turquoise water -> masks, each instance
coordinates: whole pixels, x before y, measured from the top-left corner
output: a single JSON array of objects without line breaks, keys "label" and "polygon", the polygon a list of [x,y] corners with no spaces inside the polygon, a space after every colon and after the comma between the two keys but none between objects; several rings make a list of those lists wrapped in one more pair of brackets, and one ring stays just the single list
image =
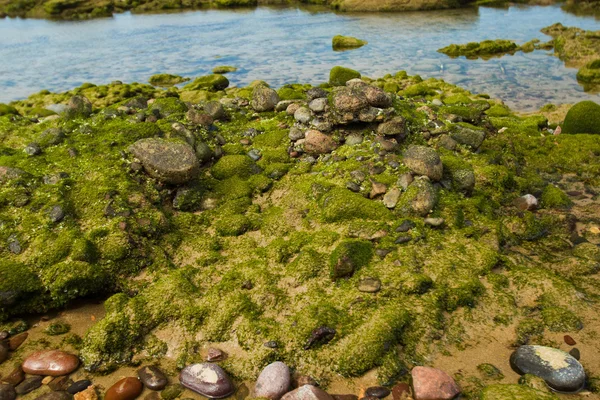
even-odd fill
[{"label": "turquoise water", "polygon": [[[249,10],[217,10],[155,15],[120,14],[112,18],[80,22],[59,22],[40,20],[2,19],[0,26],[0,102],[20,99],[40,90],[65,91],[86,82],[105,83],[115,80],[144,82],[155,73],[165,72],[192,77],[209,73],[217,65],[239,66],[238,72],[228,75],[233,84],[242,85],[261,78],[276,86],[294,82],[320,83],[327,80],[329,69],[338,64],[357,69],[367,76],[375,77],[401,70],[427,77],[441,78],[479,93],[488,93],[521,110],[535,109],[549,102],[564,103],[587,99],[600,100],[599,94],[585,93],[575,80],[576,70],[565,67],[561,61],[544,51],[504,57],[487,61],[479,60],[451,59],[436,50],[449,44],[500,38],[523,43],[534,38],[549,40],[538,30],[556,22],[593,30],[600,30],[600,22],[591,17],[578,17],[564,12],[558,6],[538,7],[523,6],[503,9],[488,8],[385,14],[337,14],[324,10],[288,8],[260,8]],[[334,52],[331,48],[331,37],[337,34],[352,35],[368,41],[368,45],[354,51]]]}]

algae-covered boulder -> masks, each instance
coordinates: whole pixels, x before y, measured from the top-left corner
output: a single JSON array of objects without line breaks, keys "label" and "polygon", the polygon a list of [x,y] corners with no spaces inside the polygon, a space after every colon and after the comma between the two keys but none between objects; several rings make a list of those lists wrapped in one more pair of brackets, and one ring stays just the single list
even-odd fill
[{"label": "algae-covered boulder", "polygon": [[2,183],[17,179],[23,177],[27,175],[27,173],[21,169],[3,166],[0,166],[0,183]]},{"label": "algae-covered boulder", "polygon": [[495,384],[485,387],[481,394],[481,400],[556,400],[559,398],[552,394],[522,385],[512,384]]},{"label": "algae-covered boulder", "polygon": [[214,67],[212,71],[215,74],[220,74],[231,73],[237,71],[237,68],[232,66],[216,66],[218,67]]},{"label": "algae-covered boulder", "polygon": [[255,111],[260,112],[273,111],[280,100],[278,93],[274,90],[262,85],[259,85],[254,88],[252,95],[251,106]]},{"label": "algae-covered boulder", "polygon": [[213,177],[220,180],[224,180],[236,176],[243,178],[248,178],[252,175],[261,172],[259,168],[251,158],[245,155],[226,155],[220,159],[211,169],[211,173]]},{"label": "algae-covered boulder", "polygon": [[441,179],[443,175],[443,164],[437,152],[433,149],[425,146],[415,145],[410,145],[405,152],[403,158],[404,164],[412,171],[417,174],[426,176],[435,181],[437,181]]},{"label": "algae-covered boulder", "polygon": [[95,294],[106,290],[108,281],[108,276],[105,270],[96,265],[81,261],[64,261],[53,266],[46,268],[42,271],[41,278],[43,284],[49,290],[53,300],[58,305],[64,305],[69,301],[81,296],[85,296]]},{"label": "algae-covered boulder", "polygon": [[361,77],[360,72],[352,69],[339,66],[336,66],[331,69],[329,79],[329,83],[334,86],[345,86],[346,82],[352,79],[356,79]]},{"label": "algae-covered boulder", "polygon": [[19,114],[16,108],[13,107],[9,105],[2,103],[0,103],[0,116],[9,115],[17,115]]},{"label": "algae-covered boulder", "polygon": [[332,46],[333,50],[338,51],[348,50],[353,49],[359,48],[367,44],[367,42],[354,37],[349,36],[335,35],[332,40]]},{"label": "algae-covered boulder", "polygon": [[404,192],[395,208],[404,212],[422,216],[426,215],[433,210],[438,200],[437,192],[431,182],[426,178],[420,178],[414,180],[408,187],[405,193]]},{"label": "algae-covered boulder", "polygon": [[359,268],[366,266],[369,262],[373,255],[372,243],[362,240],[347,240],[340,243],[332,253],[330,257],[330,276],[332,280],[335,280],[344,277],[350,276]]},{"label": "algae-covered boulder", "polygon": [[225,76],[218,74],[208,75],[199,77],[190,83],[184,86],[183,90],[193,91],[196,90],[202,90],[217,91],[226,89],[229,85],[229,80]]},{"label": "algae-covered boulder", "polygon": [[141,139],[129,147],[129,151],[141,162],[146,172],[151,176],[165,183],[178,185],[189,181],[199,174],[199,163],[193,148],[187,144],[170,142],[162,139],[155,138]]},{"label": "algae-covered boulder", "polygon": [[149,83],[154,86],[159,86],[166,87],[171,86],[191,80],[189,78],[185,78],[178,75],[164,73],[162,74],[158,74],[152,75],[149,79]]},{"label": "algae-covered boulder", "polygon": [[324,194],[321,200],[322,208],[322,217],[325,222],[341,222],[356,219],[373,219],[377,220],[392,217],[389,211],[381,202],[375,202],[365,198],[361,195],[342,188],[334,188]]},{"label": "algae-covered boulder", "polygon": [[600,105],[592,101],[583,101],[574,105],[568,112],[565,118],[562,128],[562,133],[573,134],[583,133],[594,134],[600,134]]},{"label": "algae-covered boulder", "polygon": [[450,134],[451,138],[460,144],[471,147],[474,150],[478,149],[484,141],[485,137],[485,131],[477,127],[465,124],[453,126],[452,130]]},{"label": "algae-covered boulder", "polygon": [[600,58],[587,64],[578,71],[577,76],[578,81],[585,83],[594,83],[592,84],[600,83]]},{"label": "algae-covered boulder", "polygon": [[479,57],[486,59],[495,56],[509,53],[513,54],[520,48],[517,44],[508,40],[499,39],[497,40],[487,40],[480,42],[472,42],[462,45],[452,44],[446,47],[439,49],[438,52],[445,54],[451,57],[455,57],[464,56],[470,59],[475,59]]},{"label": "algae-covered boulder", "polygon": [[28,297],[41,290],[42,286],[40,281],[36,274],[32,272],[29,268],[22,264],[5,260],[0,260],[0,321],[5,308],[15,305],[21,297]]},{"label": "algae-covered boulder", "polygon": [[66,108],[65,115],[67,118],[86,117],[90,116],[92,112],[92,103],[84,96],[77,95],[70,98]]},{"label": "algae-covered boulder", "polygon": [[166,97],[157,99],[151,104],[150,110],[155,110],[163,117],[167,117],[171,115],[180,113],[184,113],[189,110],[187,106],[184,102],[177,98],[171,97]]}]

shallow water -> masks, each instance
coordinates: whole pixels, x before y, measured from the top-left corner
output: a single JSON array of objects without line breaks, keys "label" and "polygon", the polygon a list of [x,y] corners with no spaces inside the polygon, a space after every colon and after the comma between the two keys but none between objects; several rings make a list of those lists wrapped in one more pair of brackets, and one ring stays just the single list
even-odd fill
[{"label": "shallow water", "polygon": [[[280,8],[259,8],[251,10],[217,10],[155,15],[120,14],[112,18],[81,22],[9,19],[0,20],[0,102],[20,99],[40,90],[65,91],[86,82],[107,83],[114,80],[145,82],[152,74],[166,72],[192,77],[209,73],[216,65],[234,65],[241,69],[228,76],[233,84],[244,85],[255,79],[263,79],[276,86],[294,82],[320,83],[327,80],[329,69],[337,64],[357,69],[367,76],[376,77],[402,70],[425,77],[441,78],[479,93],[487,93],[522,111],[537,109],[545,103],[569,103],[584,99],[600,100],[600,95],[585,93],[575,80],[576,69],[566,68],[562,62],[545,51],[487,60],[450,59],[436,50],[449,44],[500,38],[511,39],[523,43],[534,38],[549,40],[538,30],[555,22],[587,29],[600,30],[600,22],[592,17],[579,17],[563,12],[558,6],[536,7],[523,6],[504,9],[486,8],[387,14],[340,14],[312,9]],[[352,35],[368,41],[368,45],[354,51],[334,52],[331,48],[331,37],[337,34]]]}]

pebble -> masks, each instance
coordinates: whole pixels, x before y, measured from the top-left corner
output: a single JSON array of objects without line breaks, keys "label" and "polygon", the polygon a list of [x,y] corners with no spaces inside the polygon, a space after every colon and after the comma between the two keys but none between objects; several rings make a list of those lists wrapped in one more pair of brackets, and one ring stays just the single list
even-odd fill
[{"label": "pebble", "polygon": [[39,388],[42,384],[43,377],[39,376],[28,378],[15,387],[16,394],[23,395],[29,393]]},{"label": "pebble", "polygon": [[574,392],[580,390],[585,383],[586,375],[582,365],[572,356],[561,350],[544,346],[527,345],[519,347],[511,356],[510,361],[511,367],[520,374],[532,374],[544,379],[551,388],[558,391],[567,392]]},{"label": "pebble", "polygon": [[385,194],[387,190],[387,186],[384,184],[379,182],[373,181],[372,182],[372,187],[369,196],[372,199],[377,197],[378,196]]},{"label": "pebble", "polygon": [[96,388],[93,384],[86,389],[74,395],[74,400],[98,400],[98,395],[96,389]]},{"label": "pebble", "polygon": [[73,395],[63,391],[58,391],[54,392],[51,392],[38,397],[34,400],[71,400],[73,399]]},{"label": "pebble", "polygon": [[381,283],[379,279],[375,278],[368,277],[363,279],[359,282],[358,289],[359,291],[367,293],[374,293],[378,292],[381,288]]},{"label": "pebble", "polygon": [[74,355],[58,350],[49,350],[34,353],[27,357],[23,363],[22,367],[24,372],[35,375],[41,375],[60,376],[69,374],[78,368],[79,364],[79,359]]},{"label": "pebble", "polygon": [[305,107],[300,107],[295,111],[294,115],[294,119],[299,122],[299,123],[304,124],[308,123],[311,119],[312,117],[311,113],[309,109]]},{"label": "pebble", "polygon": [[404,220],[396,230],[396,232],[407,232],[412,229],[416,227],[416,225],[413,221],[409,220]]},{"label": "pebble", "polygon": [[574,358],[579,361],[581,356],[580,352],[578,348],[573,348],[569,351],[569,355],[570,355]]},{"label": "pebble", "polygon": [[1,381],[12,385],[15,386],[22,382],[25,378],[25,375],[20,366],[18,366],[8,375],[2,378]]},{"label": "pebble", "polygon": [[564,338],[564,342],[568,345],[573,346],[577,344],[575,340],[569,335],[565,335]]},{"label": "pebble", "polygon": [[373,386],[375,387],[370,387],[366,389],[365,396],[371,397],[375,397],[381,399],[385,398],[386,397],[391,393],[389,389],[385,387],[381,386]]},{"label": "pebble", "polygon": [[249,151],[247,155],[253,160],[256,161],[260,160],[262,157],[262,155],[259,150],[253,149]]},{"label": "pebble", "polygon": [[160,369],[155,366],[145,366],[137,371],[138,376],[144,385],[150,390],[159,391],[165,388],[168,383],[168,380],[166,376]]},{"label": "pebble", "polygon": [[208,363],[201,363],[191,365],[183,369],[180,374],[179,379],[182,385],[191,390],[209,398],[221,398],[229,396],[235,391],[235,387],[225,371],[219,365]]},{"label": "pebble", "polygon": [[10,338],[9,341],[9,347],[11,351],[14,351],[18,349],[27,338],[29,334],[27,332],[23,332],[23,333],[17,335]]},{"label": "pebble", "polygon": [[384,195],[383,200],[383,204],[388,208],[393,209],[397,204],[399,200],[401,194],[400,189],[394,187],[394,188],[391,189]]},{"label": "pebble", "polygon": [[424,221],[425,225],[428,225],[434,227],[439,227],[443,225],[445,221],[443,218],[425,218]]},{"label": "pebble", "polygon": [[260,374],[256,382],[255,391],[256,397],[262,397],[274,400],[279,400],[289,390],[291,378],[290,377],[290,371],[287,365],[282,362],[277,361],[268,365]]},{"label": "pebble", "polygon": [[301,375],[296,378],[296,387],[298,387],[306,385],[319,386],[315,379],[310,376],[306,375]]},{"label": "pebble", "polygon": [[327,98],[319,98],[312,100],[309,104],[309,108],[313,111],[319,113],[325,111],[325,109],[327,105]]},{"label": "pebble", "polygon": [[68,376],[60,376],[62,377],[58,377],[51,381],[48,385],[53,391],[64,391],[71,386],[73,382],[72,382]]},{"label": "pebble", "polygon": [[305,136],[304,149],[306,153],[313,154],[324,154],[329,153],[336,148],[336,143],[330,136],[326,135],[319,131],[315,130],[308,130]]},{"label": "pebble", "polygon": [[325,344],[332,340],[336,333],[335,329],[326,326],[322,326],[311,331],[311,335],[303,349],[307,350],[314,346],[318,344]]},{"label": "pebble", "polygon": [[410,145],[404,153],[404,157],[403,160],[405,165],[412,171],[417,174],[426,176],[435,181],[442,179],[443,173],[443,165],[438,153],[433,149],[425,146],[415,145]]},{"label": "pebble", "polygon": [[9,354],[9,350],[7,346],[0,342],[0,364],[1,364],[8,359]]},{"label": "pebble", "polygon": [[397,238],[394,243],[397,244],[404,244],[410,242],[412,239],[412,237],[408,236],[401,236]]},{"label": "pebble", "polygon": [[48,215],[52,223],[57,223],[63,220],[65,216],[65,213],[63,209],[60,205],[54,205],[50,210]]},{"label": "pebble", "polygon": [[286,394],[282,398],[282,400],[333,400],[333,397],[326,392],[319,388],[311,385],[304,385]]},{"label": "pebble", "polygon": [[450,400],[457,396],[460,392],[460,390],[453,378],[443,371],[435,368],[429,367],[418,366],[413,368],[411,372],[413,392],[413,396],[415,400],[428,400],[432,399],[441,400]]},{"label": "pebble", "polygon": [[520,197],[514,200],[513,203],[519,210],[524,211],[532,211],[538,208],[538,201],[536,197],[530,194],[526,194],[526,195]]},{"label": "pebble", "polygon": [[93,384],[90,380],[79,380],[68,387],[66,391],[71,394],[73,395],[77,393],[81,392],[85,390],[90,386]]},{"label": "pebble", "polygon": [[393,400],[403,400],[407,399],[410,393],[410,386],[406,383],[397,383],[392,389],[392,394]]},{"label": "pebble", "polygon": [[105,395],[104,400],[132,400],[139,396],[143,390],[143,386],[141,382],[138,378],[132,377],[127,377],[120,380],[113,385],[107,390]]},{"label": "pebble", "polygon": [[0,400],[13,400],[16,398],[16,394],[15,390],[13,386],[9,384],[1,384],[0,382]]},{"label": "pebble", "polygon": [[412,183],[414,179],[411,173],[405,173],[401,175],[400,175],[396,184],[404,190],[407,190],[408,186]]},{"label": "pebble", "polygon": [[350,181],[346,183],[346,188],[351,191],[356,193],[360,192],[361,188],[357,183]]},{"label": "pebble", "polygon": [[31,156],[35,156],[41,154],[42,150],[39,144],[34,142],[32,142],[24,148],[24,152],[28,155]]},{"label": "pebble", "polygon": [[275,349],[279,347],[278,342],[276,341],[271,340],[264,343],[264,347],[271,348],[271,349]]},{"label": "pebble", "polygon": [[357,145],[362,143],[364,139],[362,135],[357,133],[353,133],[345,137],[345,144],[352,146]]}]

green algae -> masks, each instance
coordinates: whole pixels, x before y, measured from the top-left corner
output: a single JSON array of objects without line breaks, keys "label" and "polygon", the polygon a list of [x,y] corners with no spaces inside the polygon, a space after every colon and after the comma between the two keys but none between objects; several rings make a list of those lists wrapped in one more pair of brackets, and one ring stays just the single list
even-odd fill
[{"label": "green algae", "polygon": [[332,47],[334,51],[341,51],[359,48],[367,44],[368,42],[349,36],[335,35],[332,40]]},{"label": "green algae", "polygon": [[438,52],[445,54],[451,57],[455,57],[464,56],[469,59],[475,59],[479,58],[488,59],[495,56],[507,54],[513,54],[520,49],[516,43],[508,40],[499,39],[497,40],[487,40],[480,42],[472,42],[462,45],[453,44],[438,50]]},{"label": "green algae", "polygon": [[185,78],[178,75],[168,74],[155,74],[150,77],[148,82],[154,86],[159,86],[168,87],[191,80],[189,78]]},{"label": "green algae", "polygon": [[212,71],[214,75],[215,74],[222,74],[236,72],[237,70],[237,68],[232,66],[216,66],[218,67],[214,67]]},{"label": "green algae", "polygon": [[185,91],[192,91],[203,90],[216,91],[226,89],[229,85],[229,80],[225,76],[218,74],[208,75],[199,77],[190,83],[184,86],[183,89]]},{"label": "green algae", "polygon": [[339,66],[336,66],[331,69],[329,77],[329,84],[333,86],[344,86],[348,80],[359,78],[362,76],[358,71],[352,69]]}]

